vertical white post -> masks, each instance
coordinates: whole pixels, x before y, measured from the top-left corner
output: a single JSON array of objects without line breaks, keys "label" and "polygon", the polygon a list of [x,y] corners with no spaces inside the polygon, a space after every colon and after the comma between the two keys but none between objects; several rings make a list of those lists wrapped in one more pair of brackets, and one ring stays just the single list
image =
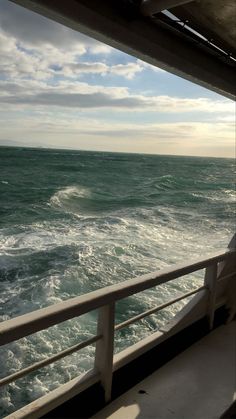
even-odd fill
[{"label": "vertical white post", "polygon": [[216,262],[215,264],[208,266],[205,271],[205,278],[204,280],[205,284],[209,291],[208,307],[207,311],[207,315],[209,323],[209,327],[211,331],[212,330],[214,321],[215,305],[217,286],[217,263]]},{"label": "vertical white post", "polygon": [[230,243],[228,245],[228,249],[233,250],[235,250],[236,248],[236,232],[231,239]]},{"label": "vertical white post", "polygon": [[114,326],[115,306],[114,302],[110,304],[99,309],[98,318],[97,334],[102,334],[103,337],[97,342],[96,347],[95,363],[95,367],[101,374],[101,383],[104,390],[105,401],[108,402],[111,398],[112,381],[113,369],[113,359],[114,337]]},{"label": "vertical white post", "polygon": [[[219,280],[226,272],[226,276],[227,274],[227,268],[232,268],[234,271],[235,265],[235,260],[232,260],[232,258],[230,258],[223,261],[218,264],[218,272],[217,276]],[[232,251],[232,250],[236,250],[236,233],[235,233],[228,245],[228,249]],[[229,271],[228,272],[229,274]]]}]

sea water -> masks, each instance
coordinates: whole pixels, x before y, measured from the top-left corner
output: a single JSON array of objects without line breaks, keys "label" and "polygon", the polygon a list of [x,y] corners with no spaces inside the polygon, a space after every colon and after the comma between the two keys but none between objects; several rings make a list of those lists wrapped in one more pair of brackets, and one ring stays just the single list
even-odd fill
[{"label": "sea water", "polygon": [[[172,265],[178,262],[197,258],[227,247],[235,226],[235,206],[234,159],[146,155],[59,150],[1,147],[0,152],[0,322],[118,282]],[[96,334],[97,313],[93,312],[50,328],[1,348],[0,354],[1,372],[2,377],[41,360]],[[93,366],[94,346],[90,346],[1,389],[0,416],[4,416],[80,374]],[[122,300],[116,304],[116,322],[120,322],[169,299],[202,285],[203,275],[202,271]],[[185,304],[185,300],[117,332],[115,338],[115,352],[120,351],[158,329],[164,324]]]}]

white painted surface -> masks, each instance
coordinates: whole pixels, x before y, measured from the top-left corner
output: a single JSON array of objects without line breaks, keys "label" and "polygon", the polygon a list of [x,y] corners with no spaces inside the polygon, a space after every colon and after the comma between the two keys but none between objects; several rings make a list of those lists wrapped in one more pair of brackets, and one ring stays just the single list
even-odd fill
[{"label": "white painted surface", "polygon": [[[226,410],[236,397],[236,321],[220,327],[186,350],[153,374],[119,398],[93,417],[93,419],[213,419],[218,419],[222,413]],[[139,394],[140,389],[147,392],[143,394]]]},{"label": "white painted surface", "polygon": [[209,290],[209,295],[208,304],[207,315],[210,329],[214,328],[213,327],[214,321],[215,307],[216,301],[217,281],[217,269],[218,267],[216,263],[206,268],[205,273],[205,279],[204,281]]},{"label": "white painted surface", "polygon": [[112,378],[113,370],[113,362],[114,340],[114,332],[115,310],[115,305],[116,304],[112,303],[108,305],[100,308],[99,312],[97,329],[98,335],[102,334],[102,340],[99,340],[96,345],[95,364],[95,369],[100,372],[101,378],[101,383],[103,387],[105,395],[105,400],[109,401],[111,398]]}]

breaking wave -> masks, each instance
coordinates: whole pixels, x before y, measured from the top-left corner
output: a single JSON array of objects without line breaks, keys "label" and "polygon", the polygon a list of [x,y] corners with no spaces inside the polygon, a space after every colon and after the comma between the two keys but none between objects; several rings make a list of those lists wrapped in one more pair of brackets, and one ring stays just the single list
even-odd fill
[{"label": "breaking wave", "polygon": [[55,193],[53,195],[50,199],[50,203],[56,207],[58,207],[68,209],[72,209],[77,206],[79,202],[84,199],[89,199],[91,196],[89,189],[83,187],[75,186],[68,186],[68,187],[61,189],[60,189]]}]

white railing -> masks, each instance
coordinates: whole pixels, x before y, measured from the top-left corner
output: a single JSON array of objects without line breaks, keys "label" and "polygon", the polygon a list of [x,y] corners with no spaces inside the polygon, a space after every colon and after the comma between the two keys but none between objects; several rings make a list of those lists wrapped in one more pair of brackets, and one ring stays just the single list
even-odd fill
[{"label": "white railing", "polygon": [[[99,381],[103,387],[106,401],[110,401],[113,371],[136,357],[141,353],[158,343],[158,339],[164,339],[163,333],[157,332],[151,335],[148,342],[144,340],[137,344],[130,348],[113,357],[114,341],[115,332],[159,311],[185,298],[202,293],[208,299],[207,309],[201,313],[202,317],[207,315],[209,319],[209,325],[212,329],[216,304],[217,286],[217,281],[236,275],[236,267],[232,267],[236,252],[234,248],[226,252],[218,252],[207,258],[203,258],[193,262],[176,265],[172,267],[135,278],[110,286],[92,292],[0,323],[0,345],[4,345],[70,319],[80,316],[98,308],[97,334],[88,340],[73,346],[57,354],[1,379],[0,386],[6,385],[34,371],[44,367],[89,345],[96,343],[94,369],[83,375],[74,379],[48,394],[33,402],[9,416],[9,418],[37,418],[79,393],[92,384]],[[205,276],[204,285],[190,292],[181,295],[163,304],[154,307],[119,324],[115,324],[115,303],[119,300],[140,292],[194,272],[205,268]]]}]

